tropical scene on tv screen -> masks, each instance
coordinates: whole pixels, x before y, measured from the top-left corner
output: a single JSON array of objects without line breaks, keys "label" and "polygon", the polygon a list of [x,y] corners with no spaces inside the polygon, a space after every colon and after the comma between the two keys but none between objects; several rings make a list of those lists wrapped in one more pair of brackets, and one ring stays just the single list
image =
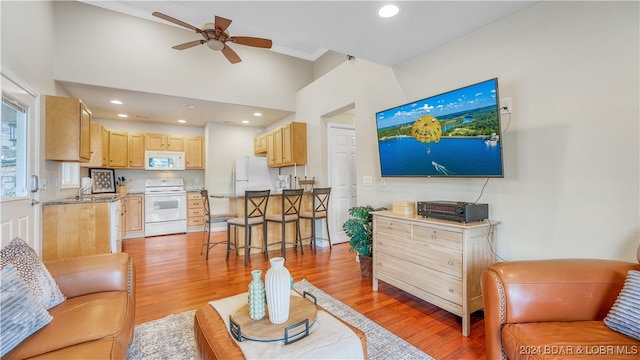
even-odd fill
[{"label": "tropical scene on tv screen", "polygon": [[381,167],[382,176],[502,176],[502,167],[497,89],[497,79],[491,79],[480,83],[380,112],[376,116]]}]

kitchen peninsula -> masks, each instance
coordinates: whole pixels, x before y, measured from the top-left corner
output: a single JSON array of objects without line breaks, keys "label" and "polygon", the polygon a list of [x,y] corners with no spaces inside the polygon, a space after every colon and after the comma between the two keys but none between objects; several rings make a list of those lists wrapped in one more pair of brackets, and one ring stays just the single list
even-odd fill
[{"label": "kitchen peninsula", "polygon": [[[239,217],[244,217],[244,195],[222,194],[210,194],[211,199],[227,199],[229,202],[229,213]],[[271,192],[267,206],[267,215],[277,214],[281,214],[282,194]],[[278,224],[269,223],[267,226],[267,235],[271,242],[281,239],[282,235],[281,226]],[[313,196],[311,192],[305,192],[303,196],[300,212],[311,212],[313,205]],[[293,247],[295,243],[295,224],[291,222],[286,230],[286,243],[288,248]],[[300,220],[300,231],[302,239],[310,238],[311,234],[311,226],[310,221]],[[258,247],[263,247],[264,241],[261,231],[252,231],[252,245]],[[237,232],[238,240],[238,246],[244,245],[244,228],[238,227]],[[261,251],[258,249],[251,249],[252,254]],[[274,245],[270,250],[276,249]]]}]

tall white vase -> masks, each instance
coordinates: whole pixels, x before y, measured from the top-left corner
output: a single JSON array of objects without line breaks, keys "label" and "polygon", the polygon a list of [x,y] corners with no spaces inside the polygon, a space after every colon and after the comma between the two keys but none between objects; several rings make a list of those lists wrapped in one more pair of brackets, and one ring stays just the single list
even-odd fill
[{"label": "tall white vase", "polygon": [[289,316],[290,299],[291,293],[292,280],[289,271],[284,266],[285,259],[281,257],[270,258],[271,267],[267,272],[265,278],[265,286],[269,319],[272,324],[281,324],[287,321]]}]

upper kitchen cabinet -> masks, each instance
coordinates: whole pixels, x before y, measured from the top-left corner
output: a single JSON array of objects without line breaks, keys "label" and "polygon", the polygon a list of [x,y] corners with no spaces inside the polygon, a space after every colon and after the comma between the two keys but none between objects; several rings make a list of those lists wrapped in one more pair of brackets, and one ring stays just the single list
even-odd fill
[{"label": "upper kitchen cabinet", "polygon": [[145,164],[144,134],[140,133],[133,133],[129,132],[128,135],[128,168],[138,168],[143,169]]},{"label": "upper kitchen cabinet", "polygon": [[257,154],[266,154],[267,152],[267,134],[263,134],[254,138],[254,153]]},{"label": "upper kitchen cabinet", "polygon": [[184,137],[180,136],[159,134],[145,134],[145,150],[152,151],[185,151],[185,141]]},{"label": "upper kitchen cabinet", "polygon": [[[103,167],[108,166],[108,130],[101,124],[97,122],[91,122],[91,157],[89,163],[81,163],[81,167]],[[106,136],[102,135],[106,132]]]},{"label": "upper kitchen cabinet", "polygon": [[50,160],[73,162],[89,162],[91,159],[91,121],[92,117],[91,112],[80,99],[54,96],[45,96],[45,159]]},{"label": "upper kitchen cabinet", "polygon": [[127,167],[128,163],[128,143],[127,132],[113,130],[109,130],[109,167]]},{"label": "upper kitchen cabinet", "polygon": [[199,136],[189,136],[184,138],[184,142],[186,150],[185,153],[186,160],[185,169],[204,169],[204,164],[205,160],[204,155],[204,138]]},{"label": "upper kitchen cabinet", "polygon": [[281,167],[306,164],[307,160],[307,146],[306,123],[297,122],[293,122],[267,133],[267,154],[269,167]]}]

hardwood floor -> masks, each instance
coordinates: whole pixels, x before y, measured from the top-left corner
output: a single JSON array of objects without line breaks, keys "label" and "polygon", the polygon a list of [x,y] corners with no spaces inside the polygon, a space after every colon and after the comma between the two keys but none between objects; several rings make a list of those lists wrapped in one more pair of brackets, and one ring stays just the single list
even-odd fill
[{"label": "hardwood floor", "polygon": [[[292,249],[288,250],[285,264],[295,281],[306,280],[437,359],[485,359],[484,324],[481,312],[473,314],[471,322],[471,332],[469,337],[462,337],[460,318],[380,281],[379,292],[372,292],[372,281],[361,277],[358,263],[355,262],[355,254],[349,252],[349,244],[335,244],[332,250],[320,248],[315,255],[306,244],[304,256]],[[200,252],[202,232],[183,234],[124,240],[123,251],[128,253],[134,258],[137,278],[136,287],[136,324],[161,318],[173,313],[178,313],[199,308],[211,301],[247,291],[251,278],[250,271],[261,268],[265,274],[270,266],[262,254],[251,254],[249,266],[244,267],[244,258],[231,253],[229,261],[225,261],[225,249],[222,244],[211,249],[208,262]],[[212,233],[212,241],[225,240],[226,232]],[[281,256],[278,250],[272,250],[270,256]]]}]

